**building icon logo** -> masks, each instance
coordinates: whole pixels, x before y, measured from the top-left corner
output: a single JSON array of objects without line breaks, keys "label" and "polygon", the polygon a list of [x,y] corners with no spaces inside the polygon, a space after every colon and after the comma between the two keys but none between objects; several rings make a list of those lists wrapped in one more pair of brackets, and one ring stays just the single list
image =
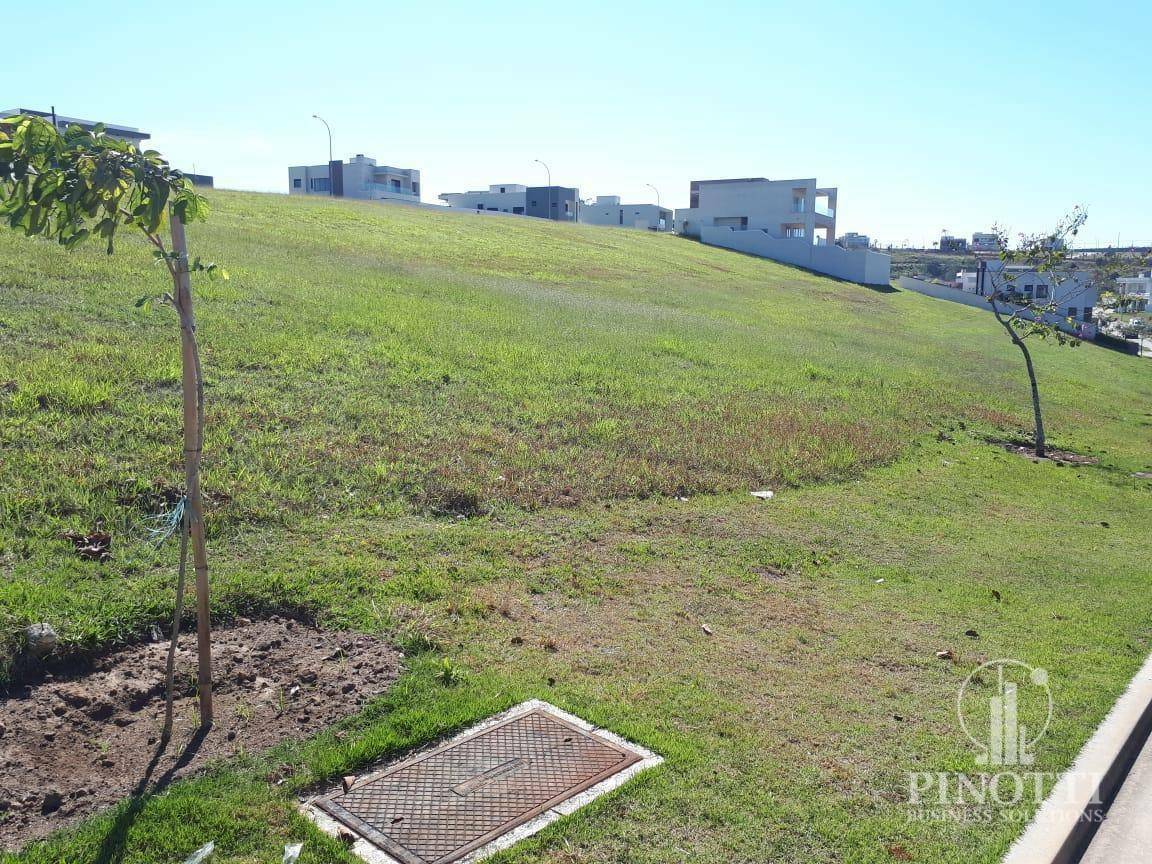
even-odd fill
[{"label": "building icon logo", "polygon": [[1015,660],[1003,659],[985,663],[971,673],[960,688],[957,699],[957,712],[961,727],[965,733],[982,752],[976,757],[977,764],[991,766],[1033,765],[1035,758],[1035,745],[1046,732],[1052,717],[1053,701],[1046,670]]}]

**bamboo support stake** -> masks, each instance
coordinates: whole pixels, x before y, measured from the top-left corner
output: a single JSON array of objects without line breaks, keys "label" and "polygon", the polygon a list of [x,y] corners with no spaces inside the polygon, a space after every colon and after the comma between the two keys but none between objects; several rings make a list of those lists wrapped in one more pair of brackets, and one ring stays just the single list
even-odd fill
[{"label": "bamboo support stake", "polygon": [[187,247],[183,221],[173,211],[170,221],[174,261],[175,305],[180,318],[181,338],[184,442],[189,535],[192,547],[197,607],[198,665],[198,687],[201,727],[211,726],[213,719],[209,586],[200,480],[200,467],[203,439],[203,390],[195,328]]}]

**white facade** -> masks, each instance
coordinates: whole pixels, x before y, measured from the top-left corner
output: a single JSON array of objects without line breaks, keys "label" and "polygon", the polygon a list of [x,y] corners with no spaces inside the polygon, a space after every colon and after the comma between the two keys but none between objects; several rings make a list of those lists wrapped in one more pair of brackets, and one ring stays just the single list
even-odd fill
[{"label": "white facade", "polygon": [[1141,273],[1135,277],[1124,277],[1117,280],[1121,291],[1125,295],[1126,305],[1130,310],[1141,311],[1149,309],[1152,304],[1152,271]]},{"label": "white facade", "polygon": [[579,209],[578,219],[580,223],[659,231],[672,231],[674,222],[672,210],[653,204],[621,204],[619,196],[598,196],[593,202],[584,202]]},{"label": "white facade", "polygon": [[760,230],[778,239],[802,239],[817,245],[829,245],[834,242],[837,189],[818,187],[815,179],[803,179],[772,181],[765,178],[744,178],[727,180],[693,181],[690,188],[690,208],[675,211],[680,233],[698,237],[702,227],[723,227]]},{"label": "white facade", "polygon": [[691,207],[675,211],[677,232],[712,245],[718,245],[805,268],[838,278],[870,285],[888,285],[890,280],[890,256],[864,249],[847,249],[835,244],[837,189],[817,186],[816,179],[770,181],[764,177],[725,180],[693,181],[690,188]]},{"label": "white facade", "polygon": [[525,213],[527,187],[522,184],[491,184],[487,190],[478,190],[459,193],[442,193],[438,197],[450,207],[482,211],[494,211],[517,214]]},{"label": "white facade", "polygon": [[399,168],[385,165],[378,165],[375,159],[358,154],[344,163],[289,167],[289,194],[333,195],[366,200],[392,200],[420,202],[420,171],[416,169]]},{"label": "white facade", "polygon": [[1098,303],[1098,291],[1091,274],[1080,271],[1055,273],[1047,272],[1042,273],[1023,265],[1006,265],[1001,260],[986,261],[983,270],[958,272],[955,286],[966,293],[987,297],[997,290],[1015,293],[1028,302],[1043,306],[1054,305],[1058,318],[1070,318],[1076,321],[1093,322],[1093,309]]}]

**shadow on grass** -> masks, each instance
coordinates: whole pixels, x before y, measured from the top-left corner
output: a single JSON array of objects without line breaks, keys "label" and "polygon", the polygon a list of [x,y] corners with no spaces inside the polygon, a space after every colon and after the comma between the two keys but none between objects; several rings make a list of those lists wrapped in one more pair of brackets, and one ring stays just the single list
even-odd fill
[{"label": "shadow on grass", "polygon": [[171,766],[152,784],[152,776],[169,745],[167,740],[161,740],[144,773],[134,790],[128,803],[117,815],[101,843],[99,851],[94,860],[96,864],[119,864],[123,859],[127,836],[138,816],[151,797],[165,789],[175,778],[176,773],[188,764],[196,754],[211,728],[201,726],[187,742],[179,756]]}]

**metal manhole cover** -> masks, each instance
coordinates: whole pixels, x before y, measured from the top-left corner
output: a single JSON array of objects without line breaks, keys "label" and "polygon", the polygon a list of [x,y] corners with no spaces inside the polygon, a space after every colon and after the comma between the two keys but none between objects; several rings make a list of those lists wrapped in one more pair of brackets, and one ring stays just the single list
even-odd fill
[{"label": "metal manhole cover", "polygon": [[403,864],[448,864],[645,758],[638,753],[582,729],[548,711],[536,709],[470,734],[353,785],[350,791],[314,801],[318,807]]}]

